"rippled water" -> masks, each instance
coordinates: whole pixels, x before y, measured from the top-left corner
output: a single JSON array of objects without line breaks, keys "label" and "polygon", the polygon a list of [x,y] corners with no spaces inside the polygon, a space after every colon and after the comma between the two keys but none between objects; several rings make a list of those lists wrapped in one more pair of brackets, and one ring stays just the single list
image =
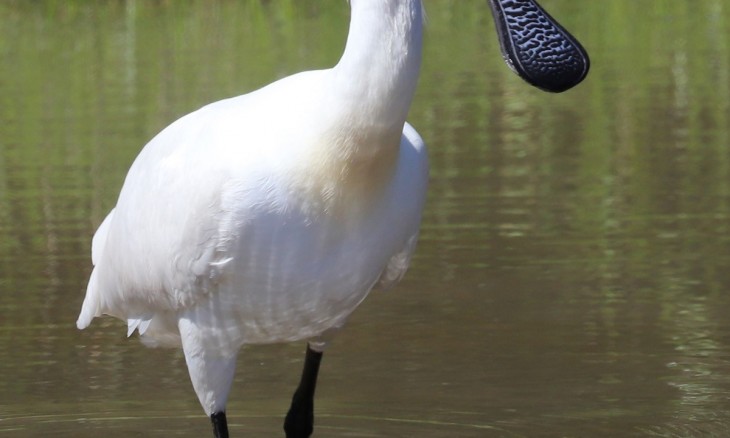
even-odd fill
[{"label": "rippled water", "polygon": [[[548,95],[524,85],[502,64],[484,1],[431,0],[423,71],[410,119],[431,147],[432,179],[422,238],[411,271],[396,290],[370,295],[324,358],[317,398],[316,437],[730,436],[730,122],[730,9],[723,0],[665,2],[544,0],[544,5],[582,40],[592,56],[592,71],[584,85],[563,95]],[[147,349],[126,337],[123,323],[108,318],[79,333],[74,325],[90,269],[89,246],[94,229],[114,202],[126,172],[143,143],[172,120],[210,101],[242,93],[299,70],[329,66],[338,59],[346,34],[348,7],[341,0],[60,2],[7,0],[0,9],[0,436],[207,436],[210,427],[193,393],[180,352]],[[233,436],[279,436],[282,420],[300,371],[304,344],[255,347],[242,353],[228,411]]]}]

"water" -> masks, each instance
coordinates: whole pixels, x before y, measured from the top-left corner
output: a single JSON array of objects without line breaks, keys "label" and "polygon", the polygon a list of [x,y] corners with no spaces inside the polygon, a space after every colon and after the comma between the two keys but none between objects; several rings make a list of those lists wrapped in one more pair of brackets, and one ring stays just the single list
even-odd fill
[{"label": "water", "polygon": [[[426,1],[429,20],[422,78],[409,119],[431,146],[432,178],[421,241],[410,272],[396,290],[370,295],[324,358],[317,397],[316,437],[499,437],[728,436],[730,432],[730,187],[730,9],[723,0],[665,2],[544,0],[544,5],[580,38],[593,57],[592,71],[584,85],[563,95],[548,95],[526,86],[503,66],[484,1]],[[126,337],[123,323],[104,318],[82,333],[74,325],[90,269],[89,250],[92,232],[113,204],[129,165],[145,142],[172,120],[210,101],[245,92],[296,71],[332,65],[339,57],[347,30],[347,5],[339,0],[141,2],[19,1],[0,2],[0,436],[207,436],[210,427],[197,402],[179,352],[147,349]],[[228,412],[233,436],[277,436],[300,371],[304,344],[252,347],[242,354]]]}]

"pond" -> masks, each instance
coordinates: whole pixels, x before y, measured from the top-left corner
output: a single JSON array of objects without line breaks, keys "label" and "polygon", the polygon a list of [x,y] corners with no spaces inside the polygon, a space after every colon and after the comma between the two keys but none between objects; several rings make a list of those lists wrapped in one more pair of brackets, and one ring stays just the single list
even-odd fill
[{"label": "pond", "polygon": [[[422,74],[409,119],[429,145],[432,171],[420,243],[408,275],[393,291],[371,293],[324,356],[317,395],[315,437],[503,437],[730,436],[730,9],[725,0],[584,2],[545,0],[541,3],[580,39],[592,56],[592,72],[580,87],[556,96],[525,85],[502,62],[488,9],[482,0],[425,0],[428,18]],[[91,268],[90,247],[92,234],[114,203],[128,168],[142,146],[168,123],[208,102],[244,93],[299,70],[330,67],[339,59],[347,31],[349,8],[343,0],[150,1],[8,0],[0,3],[0,437],[209,436],[210,426],[195,398],[180,351],[145,348],[114,318],[98,319],[83,333],[74,327]],[[241,355],[228,409],[232,436],[282,436],[281,424],[300,373],[304,344],[249,347]]]}]

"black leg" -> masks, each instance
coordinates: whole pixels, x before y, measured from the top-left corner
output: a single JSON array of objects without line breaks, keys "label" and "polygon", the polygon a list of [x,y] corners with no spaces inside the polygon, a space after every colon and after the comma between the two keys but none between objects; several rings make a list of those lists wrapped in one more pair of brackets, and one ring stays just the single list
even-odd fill
[{"label": "black leg", "polygon": [[313,413],[314,403],[313,401],[319,367],[323,353],[314,351],[308,345],[306,353],[304,366],[300,383],[293,396],[291,406],[286,416],[284,426],[287,438],[307,438],[312,434],[313,430],[314,415]]},{"label": "black leg", "polygon": [[219,412],[211,414],[211,420],[213,425],[214,433],[214,438],[229,438],[227,423],[225,412]]}]

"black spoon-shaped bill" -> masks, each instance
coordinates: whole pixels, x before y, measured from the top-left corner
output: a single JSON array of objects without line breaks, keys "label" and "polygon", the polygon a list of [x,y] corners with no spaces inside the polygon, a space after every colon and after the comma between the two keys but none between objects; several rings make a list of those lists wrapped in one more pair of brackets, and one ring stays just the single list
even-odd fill
[{"label": "black spoon-shaped bill", "polygon": [[588,73],[590,63],[588,54],[579,42],[541,7],[535,0],[488,0],[494,18],[503,57],[510,68],[527,82],[543,90],[556,93],[565,91],[580,83]]}]

